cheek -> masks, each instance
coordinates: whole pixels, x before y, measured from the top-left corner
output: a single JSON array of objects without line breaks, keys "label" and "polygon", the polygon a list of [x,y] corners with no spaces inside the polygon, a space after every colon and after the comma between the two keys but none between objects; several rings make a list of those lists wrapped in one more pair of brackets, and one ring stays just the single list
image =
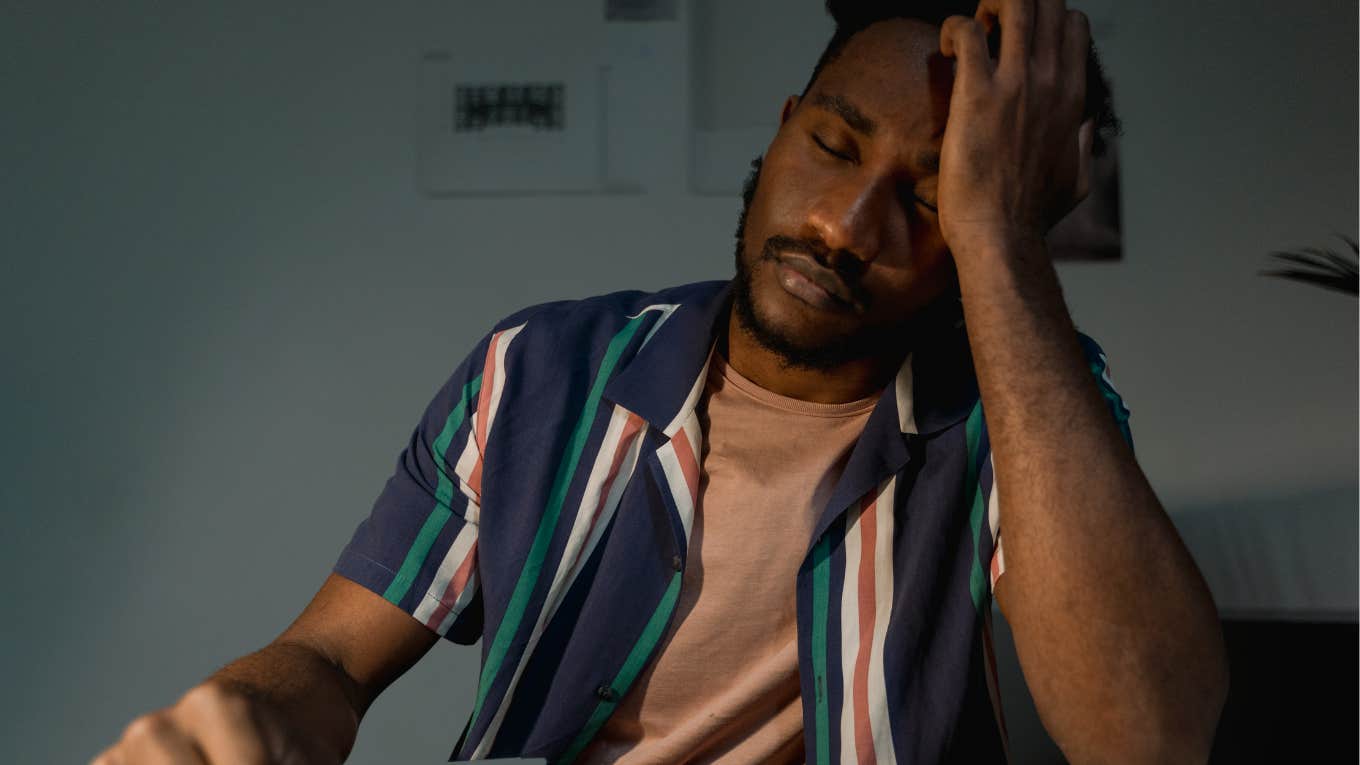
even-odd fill
[{"label": "cheek", "polygon": [[800,161],[781,139],[772,143],[762,164],[761,174],[748,217],[748,226],[760,228],[767,236],[775,234],[798,236],[804,234],[808,213],[814,200],[809,190],[823,187],[828,181],[819,177],[815,169]]}]

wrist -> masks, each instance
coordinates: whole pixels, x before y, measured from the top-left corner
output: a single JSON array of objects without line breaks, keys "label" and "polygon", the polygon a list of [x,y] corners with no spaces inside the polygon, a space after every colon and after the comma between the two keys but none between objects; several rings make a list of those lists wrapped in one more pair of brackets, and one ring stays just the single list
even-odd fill
[{"label": "wrist", "polygon": [[1044,235],[1036,232],[1015,229],[982,233],[969,237],[956,237],[957,244],[949,244],[961,282],[973,273],[995,274],[1000,267],[1010,270],[1023,269],[1036,265],[1051,264]]}]

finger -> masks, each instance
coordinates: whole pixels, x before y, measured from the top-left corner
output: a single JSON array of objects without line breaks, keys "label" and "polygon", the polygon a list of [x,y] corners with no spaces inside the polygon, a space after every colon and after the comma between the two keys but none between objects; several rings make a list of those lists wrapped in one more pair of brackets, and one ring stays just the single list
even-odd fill
[{"label": "finger", "polygon": [[1063,55],[1063,42],[1066,24],[1066,10],[1064,0],[1037,0],[1035,23],[1033,38],[1032,65],[1039,70],[1056,78],[1061,72],[1060,68]]},{"label": "finger", "polygon": [[133,763],[140,765],[207,765],[207,761],[202,757],[188,737],[175,726],[167,714],[150,714],[134,720],[124,732],[123,738],[115,748],[116,754],[111,761]]},{"label": "finger", "polygon": [[973,18],[983,25],[984,29],[989,32],[998,24],[1001,29],[1001,48],[998,69],[1013,72],[1024,72],[1028,67],[1033,40],[1035,0],[980,0]]},{"label": "finger", "polygon": [[1084,115],[1087,87],[1087,63],[1091,41],[1089,18],[1080,10],[1068,10],[1065,17],[1066,29],[1063,40],[1061,63],[1061,76],[1073,101],[1067,105]]},{"label": "finger", "polygon": [[942,23],[940,44],[942,55],[956,59],[954,90],[958,92],[977,87],[990,80],[994,67],[988,52],[984,28],[974,20],[963,16],[950,16]]},{"label": "finger", "polygon": [[240,695],[230,693],[218,686],[210,683],[199,686],[190,691],[176,708],[176,713],[183,717],[188,728],[193,732],[210,763],[238,763],[242,765],[264,764],[268,759],[261,732],[251,713],[250,702]]}]

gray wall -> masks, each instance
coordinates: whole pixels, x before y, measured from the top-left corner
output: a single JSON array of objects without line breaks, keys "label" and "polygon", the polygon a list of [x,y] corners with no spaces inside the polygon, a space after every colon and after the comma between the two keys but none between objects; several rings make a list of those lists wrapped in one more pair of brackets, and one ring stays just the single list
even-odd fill
[{"label": "gray wall", "polygon": [[[0,421],[0,560],[2,564],[0,744],[5,762],[80,762],[114,739],[132,715],[166,704],[218,665],[273,638],[306,602],[374,497],[427,398],[491,321],[530,302],[728,275],[736,199],[691,197],[676,189],[629,197],[425,200],[413,190],[417,56],[442,46],[451,25],[476,22],[466,2],[331,3],[313,10],[281,10],[278,3],[6,3],[0,9]],[[1357,456],[1357,302],[1346,296],[1254,275],[1270,249],[1327,242],[1331,230],[1356,234],[1356,4],[1349,2],[1277,2],[1124,3],[1107,61],[1124,119],[1125,263],[1061,265],[1067,300],[1080,327],[1103,343],[1130,408],[1140,462],[1172,514],[1318,495],[1354,509]],[[443,644],[375,706],[364,726],[353,762],[441,762],[470,710],[477,652]],[[1353,562],[1341,561],[1337,576],[1354,580]]]}]

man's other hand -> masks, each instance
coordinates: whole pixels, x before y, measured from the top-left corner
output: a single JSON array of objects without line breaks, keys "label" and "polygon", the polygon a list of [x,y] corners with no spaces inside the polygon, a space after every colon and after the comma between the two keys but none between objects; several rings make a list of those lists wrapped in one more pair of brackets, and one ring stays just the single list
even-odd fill
[{"label": "man's other hand", "polygon": [[328,759],[320,753],[306,753],[289,732],[283,719],[269,704],[219,682],[210,680],[191,689],[174,705],[136,718],[125,729],[120,740],[93,760],[92,765],[139,765],[145,764],[242,765],[311,765],[324,762],[339,763],[339,758]]}]

